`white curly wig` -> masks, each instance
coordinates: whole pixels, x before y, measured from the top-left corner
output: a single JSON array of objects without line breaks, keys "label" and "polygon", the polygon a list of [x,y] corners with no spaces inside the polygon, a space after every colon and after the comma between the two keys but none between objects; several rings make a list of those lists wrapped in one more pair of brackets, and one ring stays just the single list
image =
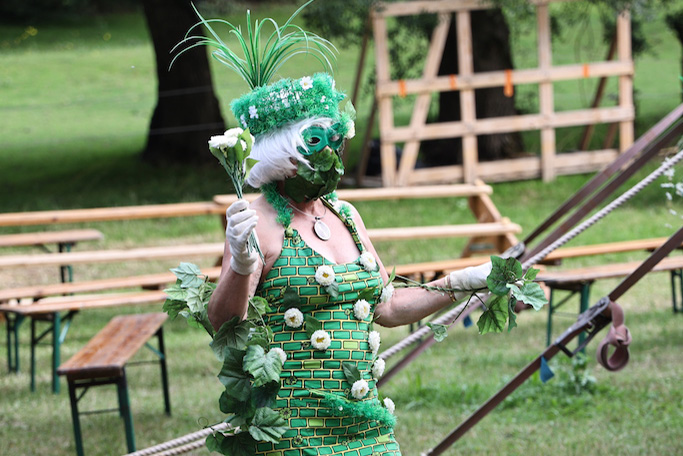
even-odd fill
[{"label": "white curly wig", "polygon": [[334,123],[333,119],[321,117],[315,117],[289,124],[271,132],[265,133],[256,137],[249,157],[259,161],[253,167],[247,179],[247,184],[254,188],[259,188],[265,184],[285,179],[294,175],[297,169],[297,163],[301,162],[310,167],[307,159],[298,151],[297,147],[307,148],[302,135],[303,131],[313,125],[319,125],[326,128]]}]

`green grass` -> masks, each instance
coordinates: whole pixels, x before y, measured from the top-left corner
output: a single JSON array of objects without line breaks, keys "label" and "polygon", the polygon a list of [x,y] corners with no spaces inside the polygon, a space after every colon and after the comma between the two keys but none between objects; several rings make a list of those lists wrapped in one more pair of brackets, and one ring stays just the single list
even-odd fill
[{"label": "green grass", "polygon": [[[138,160],[155,100],[153,53],[140,13],[77,20],[68,24],[36,26],[38,34],[21,37],[27,27],[0,26],[0,212],[204,200],[229,188],[219,166],[154,168]],[[597,367],[593,357],[594,341],[588,348],[588,368],[598,381],[591,392],[571,393],[571,366],[561,354],[552,361],[557,377],[543,386],[536,377],[519,389],[508,401],[485,418],[446,454],[564,455],[613,453],[666,455],[683,453],[680,430],[683,390],[680,380],[681,315],[672,316],[668,276],[656,273],[640,283],[622,299],[633,338],[631,364],[616,375]],[[481,337],[473,329],[453,328],[446,341],[433,347],[381,390],[397,403],[397,437],[406,456],[416,455],[432,446],[544,349],[545,313],[526,312],[513,333]],[[131,367],[128,372],[138,447],[146,447],[198,429],[221,418],[216,405],[221,386],[215,377],[219,369],[202,333],[177,320],[166,325],[173,417],[164,417],[158,370],[155,366]],[[71,455],[74,451],[67,393],[51,395],[48,349],[38,349],[38,392],[28,392],[28,326],[21,331],[21,372],[17,375],[0,374],[0,453],[15,455]],[[656,47],[636,62],[637,132],[641,132],[680,102],[677,64],[681,49],[659,19],[645,25]],[[223,234],[217,217],[198,217],[185,220],[156,220],[93,224],[105,233],[105,240],[95,245],[81,244],[79,250],[222,240]],[[668,235],[682,222],[668,213],[662,190],[655,184],[572,242],[577,244]],[[494,184],[493,200],[500,211],[525,229],[522,237],[591,177],[586,175],[563,176],[549,184],[533,181]],[[418,202],[357,203],[368,227],[472,222],[472,217],[463,201],[435,200],[423,205]],[[376,245],[385,265],[450,258],[463,248],[463,240]],[[96,415],[82,418],[87,454],[122,454],[125,450],[122,422],[116,415]],[[117,313],[150,311],[133,307],[85,312],[78,315],[63,348],[63,360],[71,356]],[[76,279],[146,273],[174,266],[173,262],[135,263],[76,268]],[[55,281],[55,270],[49,269],[0,271],[0,287]],[[214,64],[216,90],[224,107],[246,87],[232,75]],[[338,86],[351,88],[358,49],[344,49],[339,61]],[[558,106],[585,105],[590,89],[573,84],[562,87],[556,101]],[[87,393],[83,406],[114,406],[115,392],[102,388]],[[252,9],[255,16],[269,13],[282,20],[292,8],[270,5]],[[381,329],[385,348],[407,335],[407,328]],[[366,96],[359,104],[358,138],[362,137],[370,99]],[[597,282],[591,300],[607,293],[618,281]],[[644,253],[604,257],[599,261],[620,261],[642,258]],[[573,56],[572,34],[557,49]],[[596,259],[568,261],[567,266],[595,264]],[[521,41],[520,58],[536,55]],[[573,320],[557,319],[557,333]],[[0,366],[6,366],[5,347],[0,350]],[[356,155],[360,146],[357,140],[348,151]],[[558,137],[558,141],[573,145],[575,140]],[[5,228],[2,233],[34,230]],[[672,207],[683,214],[679,198]],[[407,107],[401,107],[400,117],[410,115]],[[151,358],[144,350],[139,359]],[[284,73],[295,74],[290,66]]]}]

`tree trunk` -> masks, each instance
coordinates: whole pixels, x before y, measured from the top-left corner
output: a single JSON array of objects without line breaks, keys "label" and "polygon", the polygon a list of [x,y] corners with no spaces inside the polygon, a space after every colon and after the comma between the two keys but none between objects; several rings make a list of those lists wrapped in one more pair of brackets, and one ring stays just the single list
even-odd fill
[{"label": "tree trunk", "polygon": [[[211,75],[206,48],[201,46],[185,52],[174,62],[173,67],[169,69],[170,63],[176,53],[171,53],[171,49],[182,40],[187,32],[198,20],[189,2],[182,0],[143,0],[144,11],[155,49],[158,84],[158,99],[150,124],[146,147],[142,153],[142,158],[146,161],[157,163],[193,163],[206,162],[213,159],[207,148],[207,143],[210,136],[222,133],[225,129],[225,123],[221,114],[218,100],[214,93]],[[193,36],[203,33],[202,28],[193,29]]]},{"label": "tree trunk", "polygon": [[[471,11],[474,72],[497,71],[513,68],[509,38],[509,30],[501,10]],[[478,158],[483,161],[512,157],[524,150],[521,134],[514,132],[510,133],[478,136]],[[502,87],[475,90],[476,115],[478,119],[503,116],[517,115],[514,96],[506,98]],[[423,161],[430,166],[439,166],[462,162],[462,142],[460,138],[430,141],[425,143]],[[456,21],[452,21],[439,70],[440,75],[459,74]],[[460,95],[458,91],[440,92],[438,122],[446,122],[460,120]]]},{"label": "tree trunk", "polygon": [[[675,34],[682,47],[683,45],[683,9],[667,14],[665,19],[668,26]],[[683,79],[681,79],[681,98],[683,101]],[[683,52],[681,55],[681,71],[683,75]]]}]

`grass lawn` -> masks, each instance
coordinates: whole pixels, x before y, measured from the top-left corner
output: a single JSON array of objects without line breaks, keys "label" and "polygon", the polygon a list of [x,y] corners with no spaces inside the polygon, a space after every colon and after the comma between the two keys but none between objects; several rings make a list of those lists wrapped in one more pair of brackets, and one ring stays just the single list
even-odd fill
[{"label": "grass lawn", "polygon": [[[227,180],[218,166],[190,169],[181,165],[158,169],[138,160],[155,101],[156,86],[152,47],[140,12],[50,25],[0,27],[0,212],[204,200],[227,190]],[[595,341],[588,347],[585,369],[559,354],[551,363],[556,377],[544,385],[535,376],[445,454],[514,455],[683,454],[680,426],[683,415],[683,388],[680,381],[683,314],[672,315],[669,276],[653,273],[621,299],[633,337],[630,365],[620,373],[607,373],[594,362]],[[395,431],[405,456],[417,455],[437,442],[544,349],[546,312],[526,312],[518,318],[519,327],[508,334],[477,336],[475,328],[453,328],[444,342],[433,347],[381,390],[397,404],[398,425]],[[203,333],[175,320],[166,327],[173,415],[165,418],[158,369],[152,366],[131,367],[128,373],[138,448],[143,448],[201,428],[222,419],[217,404],[221,386],[216,378],[218,367]],[[51,395],[48,350],[38,349],[38,392],[28,392],[28,327],[25,323],[21,335],[21,372],[17,375],[0,374],[0,455],[74,454],[68,395]],[[643,132],[680,102],[679,70],[681,48],[659,17],[643,24],[654,48],[636,61],[637,134]],[[683,211],[681,197],[668,205],[659,181],[572,242],[578,244],[669,235],[682,222],[667,210]],[[548,185],[536,180],[495,184],[493,198],[501,213],[525,228],[522,237],[589,179],[590,175],[563,176]],[[111,248],[222,240],[223,234],[215,216],[189,219],[95,224],[107,237],[98,247]],[[472,218],[462,201],[435,200],[428,203],[369,202],[356,205],[369,227],[467,222]],[[385,265],[441,259],[458,255],[464,241],[383,243],[376,245]],[[82,422],[86,453],[100,455],[125,453],[122,422],[114,414],[83,417]],[[151,311],[134,307],[84,312],[77,316],[64,345],[61,359],[69,358],[117,313]],[[142,263],[76,269],[78,279],[133,274],[175,265]],[[574,83],[558,87],[556,104],[565,109],[590,104],[591,85]],[[586,28],[567,33],[557,40],[557,61],[583,61],[584,53],[574,58],[578,43],[588,48]],[[246,88],[234,75],[214,64],[216,91],[227,113],[227,103]],[[54,279],[54,271],[1,271],[0,287]],[[358,49],[342,49],[337,85],[351,89]],[[115,392],[101,388],[90,392],[83,400],[83,407],[114,407]],[[268,5],[251,8],[254,15],[285,18],[292,8]],[[642,253],[568,262],[568,266],[644,258]],[[381,329],[384,349],[407,335],[407,328]],[[358,138],[362,137],[370,99],[366,96],[358,105]],[[532,36],[516,43],[520,64],[531,56]],[[618,281],[596,283],[591,300],[607,294]],[[554,325],[558,333],[573,320],[559,317]],[[6,369],[6,350],[0,349],[0,369]],[[350,145],[349,154],[358,155],[359,141]],[[604,49],[596,44],[591,50],[601,59]],[[575,144],[574,138],[557,137],[564,144]],[[533,94],[519,100],[533,104]],[[297,74],[290,65],[283,74]],[[6,330],[2,324],[0,339],[5,340]]]}]

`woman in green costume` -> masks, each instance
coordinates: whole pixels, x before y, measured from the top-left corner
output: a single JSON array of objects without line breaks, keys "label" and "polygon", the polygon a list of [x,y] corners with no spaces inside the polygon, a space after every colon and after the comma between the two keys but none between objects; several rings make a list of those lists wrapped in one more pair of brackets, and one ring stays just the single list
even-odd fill
[{"label": "woman in green costume", "polygon": [[[438,293],[420,287],[395,289],[368,236],[363,221],[351,203],[336,200],[334,191],[343,173],[341,154],[343,141],[354,136],[353,108],[339,109],[343,96],[328,73],[320,73],[298,79],[283,79],[268,85],[268,78],[248,81],[253,90],[233,101],[231,106],[237,120],[256,137],[250,157],[257,160],[246,182],[264,194],[251,204],[241,199],[227,209],[226,245],[220,279],[208,305],[208,316],[216,331],[228,322],[247,318],[250,301],[256,295],[268,303],[262,323],[272,331],[269,356],[276,352],[282,364],[273,409],[278,415],[276,421],[287,429],[260,440],[253,438],[244,454],[280,456],[325,455],[401,455],[393,434],[394,404],[388,397],[380,402],[375,383],[384,371],[384,361],[378,357],[380,335],[371,328],[373,323],[389,327],[414,323],[466,296],[469,290],[484,288],[491,264],[456,271],[427,285],[461,291]],[[230,52],[219,39],[200,43],[218,46],[223,64]],[[249,237],[255,233],[263,258],[247,246]],[[301,31],[307,47],[313,42],[327,43],[318,37]],[[276,37],[280,42],[300,32],[285,34],[289,21]],[[206,21],[201,21],[217,37]],[[225,449],[225,454],[239,453]]]}]

